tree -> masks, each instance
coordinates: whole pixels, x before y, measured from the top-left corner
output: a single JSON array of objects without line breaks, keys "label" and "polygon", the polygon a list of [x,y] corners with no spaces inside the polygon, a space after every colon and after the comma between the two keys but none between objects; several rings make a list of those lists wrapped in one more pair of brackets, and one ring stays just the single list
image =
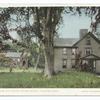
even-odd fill
[{"label": "tree", "polygon": [[[54,36],[56,32],[56,27],[59,23],[61,18],[61,15],[64,9],[63,7],[22,7],[20,8],[2,8],[1,11],[1,16],[0,16],[2,24],[1,25],[1,32],[3,35],[4,36],[8,39],[9,38],[11,38],[8,33],[9,33],[9,31],[7,25],[10,19],[12,19],[11,16],[12,15],[16,15],[17,17],[17,19],[15,21],[19,22],[18,21],[20,17],[20,16],[24,19],[26,19],[26,25],[24,27],[18,26],[18,28],[16,28],[17,33],[22,34],[22,38],[23,36],[31,36],[28,38],[29,37],[24,38],[29,40],[25,40],[27,41],[27,43],[29,43],[30,37],[34,34],[34,35],[38,37],[41,42],[42,40],[42,45],[44,49],[45,61],[45,71],[44,71],[46,76],[50,76],[49,77],[53,75],[54,71],[53,64],[53,51],[54,53],[53,48],[53,42]],[[31,21],[34,21],[34,24],[32,25],[29,24],[29,20],[31,15],[35,16],[34,17],[34,20]],[[19,43],[19,42],[16,44],[22,44],[28,48],[29,46],[29,44],[25,44],[25,43]],[[31,32],[34,33],[32,34],[30,35]],[[7,33],[8,37],[6,35]],[[16,42],[15,39],[14,42]]]},{"label": "tree", "polygon": [[[53,43],[56,30],[56,26],[60,23],[61,17],[62,19],[61,15],[64,9],[64,8],[47,7],[46,7],[44,8],[35,8],[36,16],[36,22],[38,26],[38,32],[39,36],[42,41],[43,46],[44,50],[45,62],[45,69],[44,73],[45,71],[45,76],[51,77],[54,73],[54,61],[53,57],[54,59],[54,54]],[[42,27],[42,28],[40,27],[41,25]]]},{"label": "tree", "polygon": [[[8,33],[9,33],[9,31],[7,25],[9,21],[10,21],[12,25],[12,21],[9,20],[11,19],[17,22],[18,24],[17,28],[15,29],[19,35],[23,37],[22,38],[21,40],[26,41],[28,42],[19,42],[13,39],[13,41],[22,46],[29,48],[30,42],[31,37],[37,36],[36,37],[40,38],[39,39],[40,42],[41,40],[44,51],[45,59],[45,76],[51,77],[54,73],[54,67],[53,63],[54,59],[53,60],[54,52],[53,46],[54,36],[56,35],[57,29],[57,25],[58,27],[60,23],[62,18],[62,14],[65,10],[65,12],[73,15],[77,14],[82,15],[83,13],[83,12],[87,15],[91,17],[92,20],[92,15],[93,17],[96,13],[96,19],[97,21],[100,17],[100,8],[98,7],[65,7],[67,8],[61,7],[17,7],[13,8],[13,7],[11,8],[2,8],[0,9],[1,13],[0,18],[0,32],[2,36],[6,39],[11,38]],[[21,26],[20,22],[22,22],[22,19],[25,23],[25,25],[23,26]],[[33,19],[31,20],[33,23],[34,24],[30,24],[30,19],[32,15],[33,17]],[[11,18],[11,15],[16,15],[16,19]]]}]

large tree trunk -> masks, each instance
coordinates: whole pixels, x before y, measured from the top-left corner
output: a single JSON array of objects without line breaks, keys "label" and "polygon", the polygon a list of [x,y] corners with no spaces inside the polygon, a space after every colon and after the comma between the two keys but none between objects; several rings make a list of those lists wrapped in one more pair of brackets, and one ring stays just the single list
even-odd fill
[{"label": "large tree trunk", "polygon": [[45,76],[50,77],[54,74],[54,69],[53,56],[53,47],[49,48],[47,47],[46,46],[44,51],[45,61],[45,68],[44,72]]},{"label": "large tree trunk", "polygon": [[[39,11],[37,7],[36,10],[36,14],[38,25],[38,34],[40,34],[43,35],[42,36],[43,42],[42,40],[44,49],[45,64],[45,68],[44,72],[45,76],[50,77],[54,74],[54,51],[53,44],[54,32],[55,28],[54,28],[56,25],[53,27],[53,21],[52,21],[54,16],[53,15],[53,9],[51,7],[47,7],[46,9],[45,7],[45,12],[43,9],[44,15],[44,16],[42,20],[42,25],[43,27],[42,34],[41,33],[40,28],[40,22]],[[40,35],[38,36],[40,37]]]},{"label": "large tree trunk", "polygon": [[45,37],[44,48],[45,64],[45,68],[44,72],[45,76],[49,77],[50,78],[53,74],[54,76],[54,54],[53,41],[52,32],[51,34],[48,30],[48,33],[47,30],[45,34],[47,34],[46,39]]}]

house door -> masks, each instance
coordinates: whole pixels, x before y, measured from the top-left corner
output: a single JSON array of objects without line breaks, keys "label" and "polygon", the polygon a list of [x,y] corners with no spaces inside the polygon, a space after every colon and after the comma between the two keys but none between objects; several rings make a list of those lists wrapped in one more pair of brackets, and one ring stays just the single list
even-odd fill
[{"label": "house door", "polygon": [[93,63],[93,72],[97,71],[96,70],[96,60],[94,60]]},{"label": "house door", "polygon": [[89,71],[94,72],[95,70],[96,64],[95,60],[90,60],[92,59],[88,60],[88,63]]}]

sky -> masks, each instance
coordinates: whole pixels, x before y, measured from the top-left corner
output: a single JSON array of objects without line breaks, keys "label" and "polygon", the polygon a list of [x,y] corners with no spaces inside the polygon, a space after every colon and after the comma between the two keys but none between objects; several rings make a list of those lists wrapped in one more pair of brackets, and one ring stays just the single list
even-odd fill
[{"label": "sky", "polygon": [[79,38],[79,30],[82,29],[90,29],[90,25],[91,21],[90,17],[83,15],[84,16],[74,15],[73,16],[68,14],[66,15],[65,13],[63,19],[63,24],[61,24],[58,32],[59,36],[65,38]]},{"label": "sky", "polygon": [[[63,22],[60,26],[59,30],[58,31],[59,37],[64,38],[79,38],[79,30],[82,29],[89,29],[90,28],[90,24],[91,20],[90,17],[86,16],[83,14],[82,16],[76,15],[64,14],[63,17]],[[10,32],[10,35],[15,39],[19,39],[19,37],[16,32],[17,31],[14,31]],[[15,27],[17,26],[13,24],[16,24],[14,23],[10,26],[12,27],[16,26]]]}]

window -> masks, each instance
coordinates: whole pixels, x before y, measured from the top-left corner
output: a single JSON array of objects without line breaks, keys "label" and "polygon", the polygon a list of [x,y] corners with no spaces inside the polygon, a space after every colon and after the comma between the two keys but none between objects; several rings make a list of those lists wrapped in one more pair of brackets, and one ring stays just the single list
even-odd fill
[{"label": "window", "polygon": [[92,53],[92,49],[90,48],[86,48],[85,50],[85,54],[88,55],[90,55]]},{"label": "window", "polygon": [[65,48],[63,48],[63,54],[67,54],[67,49]]},{"label": "window", "polygon": [[72,48],[72,55],[75,55],[76,53],[76,49],[74,48]]},{"label": "window", "polygon": [[90,36],[87,36],[86,41],[86,45],[91,45],[91,43]]},{"label": "window", "polygon": [[91,45],[91,43],[90,39],[88,39],[86,44],[89,45]]},{"label": "window", "polygon": [[67,59],[63,59],[63,66],[61,67],[66,68],[67,66]]}]

